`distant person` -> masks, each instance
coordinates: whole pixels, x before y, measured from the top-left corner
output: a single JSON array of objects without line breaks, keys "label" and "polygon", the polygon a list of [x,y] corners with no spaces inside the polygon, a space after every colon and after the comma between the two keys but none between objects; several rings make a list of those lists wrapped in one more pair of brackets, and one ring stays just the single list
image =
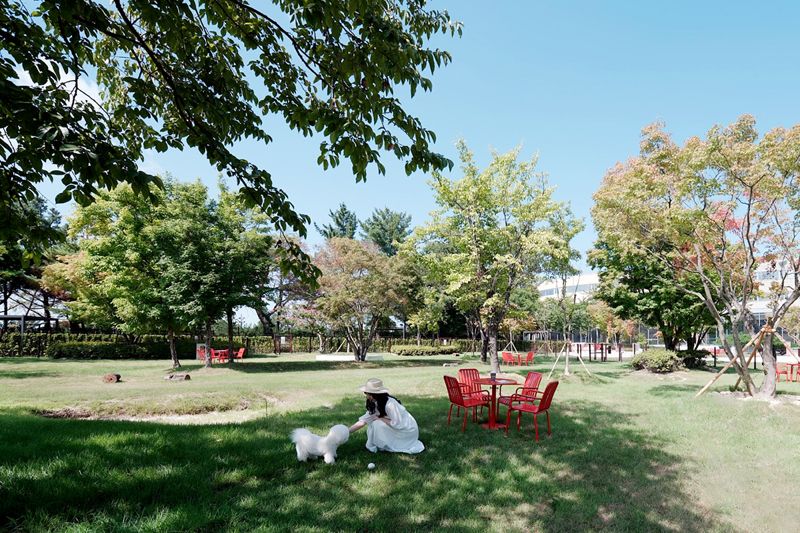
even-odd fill
[{"label": "distant person", "polygon": [[396,398],[390,395],[380,379],[371,378],[360,389],[366,396],[366,413],[357,420],[349,429],[351,433],[367,426],[367,439],[366,448],[371,452],[381,451],[414,454],[420,453],[425,449],[423,443],[419,439],[419,430],[416,420]]}]

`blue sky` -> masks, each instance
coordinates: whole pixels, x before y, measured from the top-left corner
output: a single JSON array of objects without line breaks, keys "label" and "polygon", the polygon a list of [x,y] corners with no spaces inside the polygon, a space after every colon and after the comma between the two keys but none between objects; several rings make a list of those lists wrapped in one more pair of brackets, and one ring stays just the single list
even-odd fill
[{"label": "blue sky", "polygon": [[[433,43],[452,52],[453,64],[433,74],[434,90],[409,100],[409,108],[439,135],[436,149],[455,160],[455,140],[464,137],[482,166],[488,162],[491,149],[506,151],[521,143],[525,157],[539,153],[539,169],[548,173],[560,199],[571,203],[575,212],[586,219],[587,229],[577,238],[576,245],[584,253],[595,239],[590,218],[591,198],[608,167],[637,153],[640,128],[656,120],[664,121],[677,140],[705,133],[713,124],[728,124],[744,112],[756,116],[761,131],[800,122],[800,46],[797,42],[800,2],[751,2],[515,1],[433,1],[434,8],[446,9],[465,25],[462,38],[437,37]],[[296,208],[319,224],[328,221],[327,212],[343,201],[363,219],[375,209],[386,206],[412,214],[412,224],[422,224],[435,206],[423,173],[406,176],[400,163],[386,159],[387,175],[382,177],[373,170],[366,183],[356,183],[348,165],[324,172],[316,163],[318,140],[303,138],[272,119],[266,123],[276,141],[267,147],[247,142],[238,145],[235,152],[273,173],[276,184],[287,191]],[[183,180],[201,179],[213,189],[218,175],[197,152],[149,154],[142,166],[147,170],[166,171]],[[308,240],[314,245],[322,240],[311,226]],[[52,198],[54,187],[43,187],[43,191]]]}]

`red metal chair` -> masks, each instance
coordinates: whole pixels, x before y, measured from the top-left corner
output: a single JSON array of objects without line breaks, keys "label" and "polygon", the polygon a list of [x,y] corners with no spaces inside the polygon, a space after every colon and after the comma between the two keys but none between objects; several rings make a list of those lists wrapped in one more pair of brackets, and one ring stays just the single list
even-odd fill
[{"label": "red metal chair", "polygon": [[535,355],[533,351],[529,351],[526,356],[525,365],[528,366],[533,364],[534,358]]},{"label": "red metal chair", "polygon": [[513,356],[510,352],[503,351],[501,354],[503,363],[512,365],[516,363],[515,362]]},{"label": "red metal chair", "polygon": [[[498,415],[499,413],[499,407],[501,403],[507,407],[510,405],[512,398],[525,396],[530,397],[530,401],[535,400],[540,393],[537,391],[542,378],[542,373],[536,372],[528,372],[522,387],[517,387],[513,395],[501,396],[498,399]],[[522,414],[518,412],[518,418]]]},{"label": "red metal chair", "polygon": [[228,361],[229,355],[229,350],[225,349],[216,350],[212,348],[210,351],[212,360],[212,362],[216,361],[220,363],[224,363]]},{"label": "red metal chair", "polygon": [[[539,442],[539,437],[537,415],[543,412],[546,413],[548,434],[551,435],[551,426],[549,412],[553,396],[558,385],[558,381],[552,381],[547,385],[537,404],[529,399],[531,398],[523,395],[514,395],[509,404],[506,424],[506,435],[508,432],[512,411],[516,410],[520,412],[528,412],[533,413],[535,434],[535,440]],[[520,419],[518,416],[517,426],[519,431],[520,425]]]},{"label": "red metal chair", "polygon": [[237,359],[243,359],[245,354],[245,349],[246,348],[242,347],[236,352],[234,357]]},{"label": "red metal chair", "polygon": [[[480,384],[474,382],[480,378],[479,370],[472,368],[467,368],[458,370],[458,380],[464,396],[472,398],[477,397],[489,399],[488,393],[482,389]],[[477,421],[477,414],[473,408],[473,419]],[[457,415],[460,414],[460,407],[457,411]]]},{"label": "red metal chair", "polygon": [[469,408],[475,409],[479,406],[489,406],[490,401],[487,394],[484,396],[464,396],[461,386],[456,378],[449,376],[444,376],[444,378],[450,402],[450,408],[448,414],[448,425],[450,424],[453,405],[459,408],[464,408],[464,415],[462,427],[462,433],[466,428],[467,419]]},{"label": "red metal chair", "polygon": [[789,366],[784,363],[776,363],[776,382],[780,382],[780,376],[783,375],[786,377],[786,382],[791,381],[789,371]]}]

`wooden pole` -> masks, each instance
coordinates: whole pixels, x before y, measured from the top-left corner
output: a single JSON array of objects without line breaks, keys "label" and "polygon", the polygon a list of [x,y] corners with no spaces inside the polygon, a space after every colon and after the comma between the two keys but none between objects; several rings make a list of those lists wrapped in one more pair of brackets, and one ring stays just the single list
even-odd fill
[{"label": "wooden pole", "polygon": [[[739,364],[737,359],[733,358],[725,365],[722,368],[696,395],[695,398],[699,397],[701,395],[715,382],[732,366],[735,364]],[[762,328],[758,335],[754,335],[742,349],[744,352],[757,338],[760,346],[760,340],[764,333]]]},{"label": "wooden pole", "polygon": [[773,332],[773,335],[777,337],[784,345],[786,347],[787,353],[793,357],[799,364],[800,362],[800,357],[793,352],[792,351],[790,343],[787,342],[784,338],[777,334],[777,332]]}]

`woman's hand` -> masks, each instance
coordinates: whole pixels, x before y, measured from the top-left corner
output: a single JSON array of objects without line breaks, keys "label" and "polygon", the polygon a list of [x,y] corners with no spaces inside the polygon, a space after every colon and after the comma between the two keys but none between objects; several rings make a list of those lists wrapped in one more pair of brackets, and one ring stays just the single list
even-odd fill
[{"label": "woman's hand", "polygon": [[362,428],[366,425],[366,422],[360,421],[358,421],[349,428],[349,432],[352,433]]}]

